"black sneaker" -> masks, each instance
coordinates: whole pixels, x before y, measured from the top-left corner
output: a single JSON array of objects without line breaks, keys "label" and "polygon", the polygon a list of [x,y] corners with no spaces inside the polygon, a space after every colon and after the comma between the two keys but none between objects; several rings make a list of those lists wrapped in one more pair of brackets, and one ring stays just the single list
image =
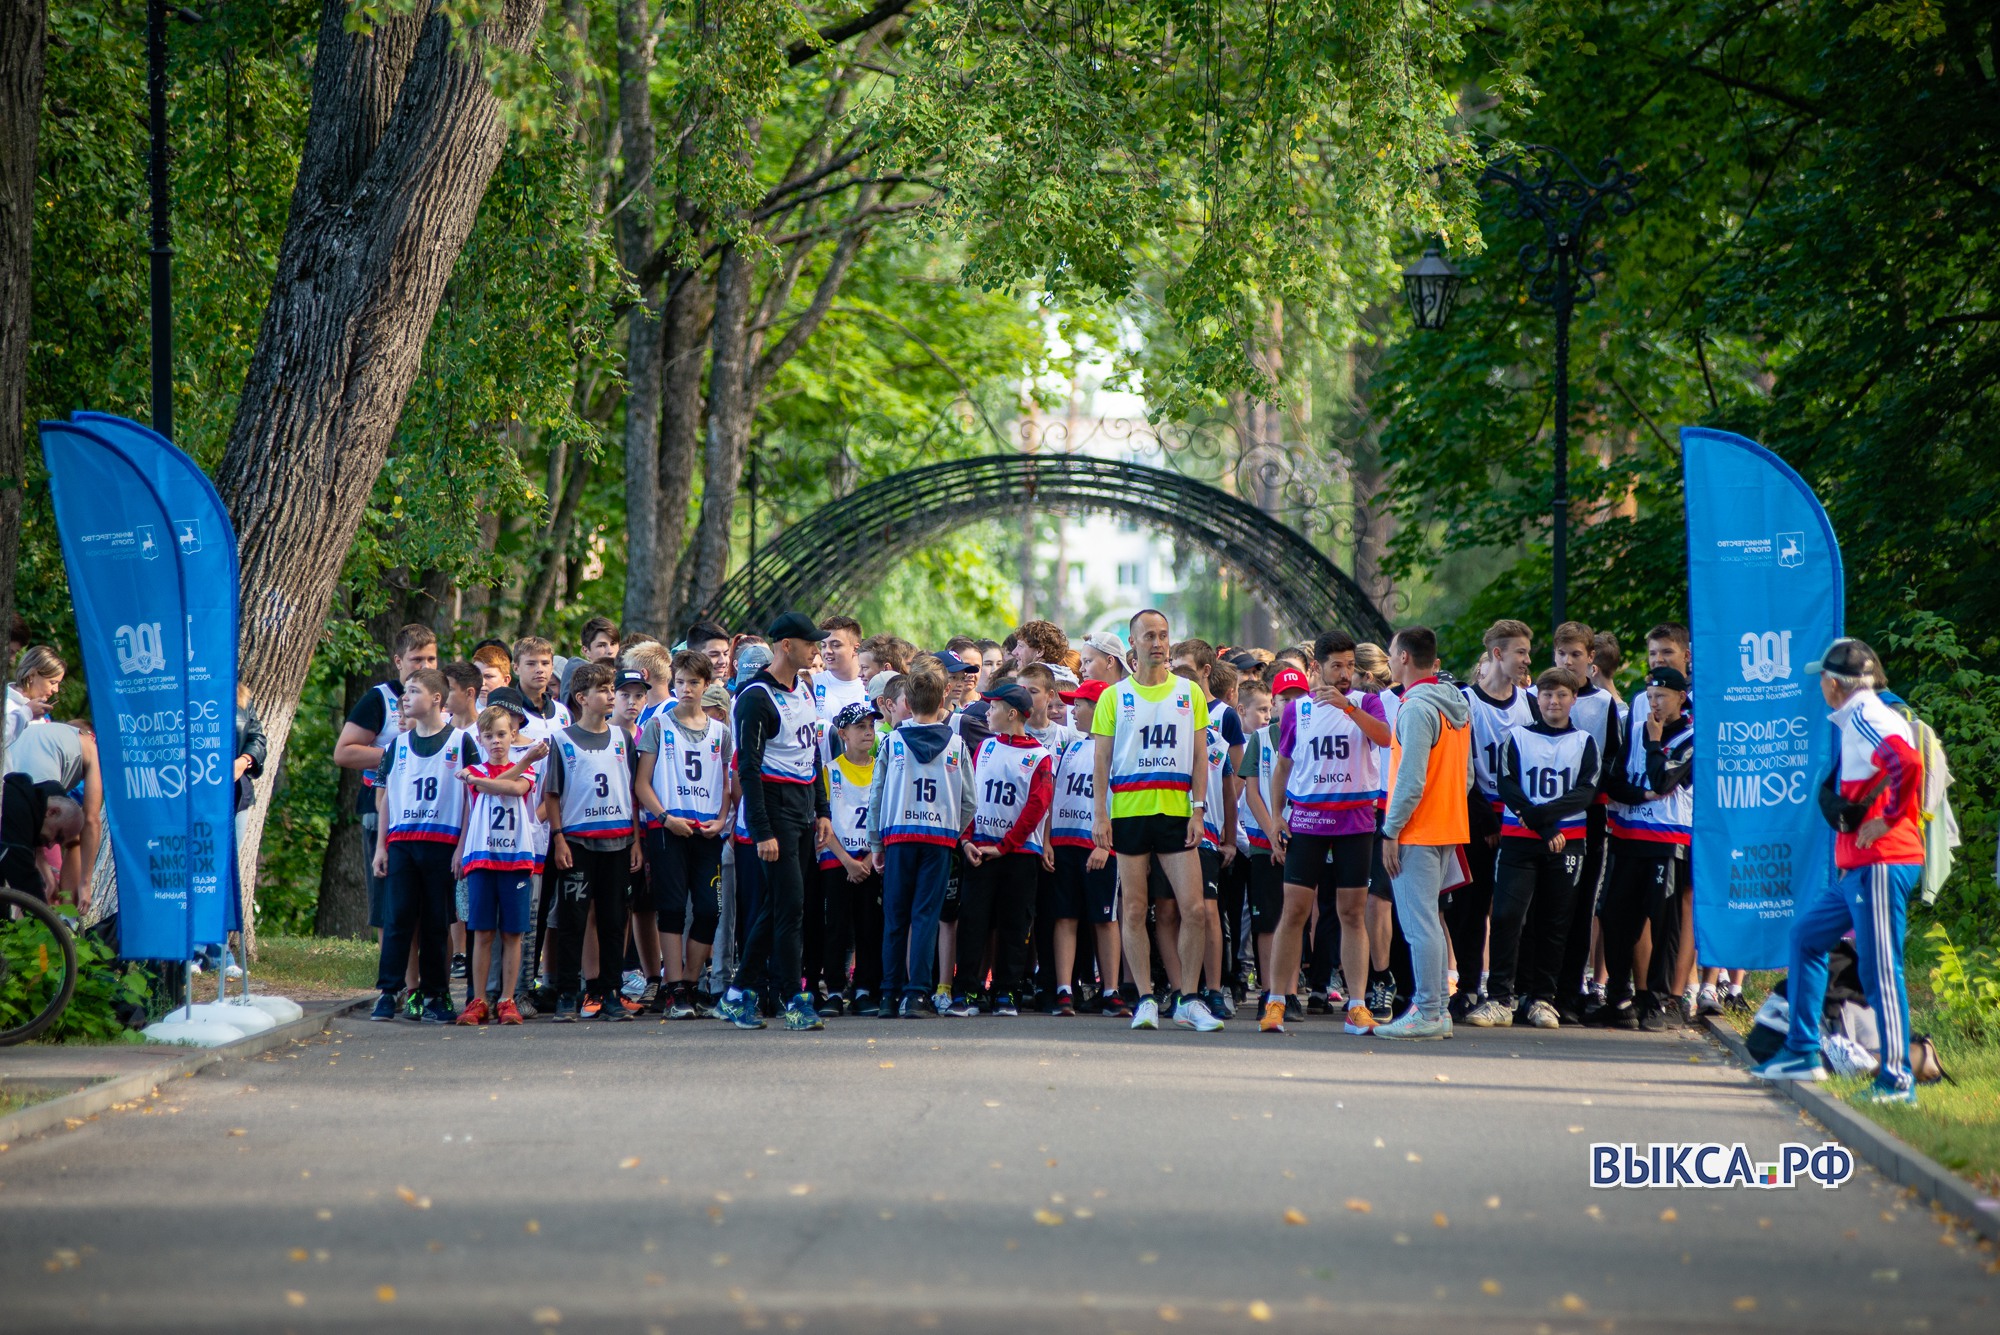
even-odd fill
[{"label": "black sneaker", "polygon": [[615,992],[608,997],[601,999],[600,1006],[594,1018],[600,1021],[629,1022],[635,1018],[633,1013],[628,1011],[621,1003],[619,995]]},{"label": "black sneaker", "polygon": [[1203,998],[1211,1011],[1217,1018],[1227,1020],[1234,1017],[1234,1007],[1226,992],[1212,989],[1203,994]]},{"label": "black sneaker", "polygon": [[463,954],[453,954],[450,961],[450,977],[455,980],[462,980],[466,979],[468,971],[467,955]]},{"label": "black sneaker", "polygon": [[1003,994],[994,999],[992,1012],[995,1016],[1004,1017],[1018,1017],[1020,1013],[1011,995]]},{"label": "black sneaker", "polygon": [[1100,1013],[1107,1017],[1121,1019],[1130,1019],[1133,1010],[1122,994],[1114,992],[1103,996],[1100,1005]]},{"label": "black sneaker", "polygon": [[1631,1002],[1618,1005],[1608,1004],[1599,1011],[1603,1027],[1624,1031],[1637,1031],[1642,1027],[1638,1007]]},{"label": "black sneaker", "polygon": [[395,992],[381,992],[368,1018],[374,1021],[392,1021],[398,1017],[399,1011]]},{"label": "black sneaker", "polygon": [[1479,999],[1476,993],[1461,990],[1453,995],[1448,1002],[1447,1012],[1454,1022],[1462,1022],[1479,1003]]},{"label": "black sneaker", "polygon": [[581,1000],[575,993],[561,994],[556,1000],[553,1008],[552,1021],[558,1023],[573,1023],[580,1019],[581,1009]]},{"label": "black sneaker", "polygon": [[929,997],[907,996],[903,999],[900,1011],[901,1018],[908,1019],[926,1020],[937,1017],[937,1013]]},{"label": "black sneaker", "polygon": [[1056,1007],[1055,1014],[1059,1017],[1074,1017],[1078,1014],[1070,992],[1058,992],[1056,1000]]},{"label": "black sneaker", "polygon": [[1306,1013],[1305,1007],[1300,998],[1295,994],[1286,996],[1285,1005],[1285,1023],[1303,1023]]},{"label": "black sneaker", "polygon": [[865,989],[857,989],[853,994],[848,1012],[857,1017],[877,1015],[877,1004],[871,992]]},{"label": "black sneaker", "polygon": [[845,1013],[846,1005],[843,994],[836,991],[826,995],[818,1001],[815,1008],[822,1017],[839,1017]]},{"label": "black sneaker", "polygon": [[681,985],[661,982],[655,985],[645,1007],[645,1013],[656,1016],[665,1016]]},{"label": "black sneaker", "polygon": [[527,999],[538,1012],[545,1013],[553,1012],[558,1006],[560,998],[555,988],[546,982],[537,982],[527,991]]},{"label": "black sneaker", "polygon": [[1326,995],[1317,992],[1308,992],[1305,1010],[1307,1014],[1327,1014],[1332,1010]]}]

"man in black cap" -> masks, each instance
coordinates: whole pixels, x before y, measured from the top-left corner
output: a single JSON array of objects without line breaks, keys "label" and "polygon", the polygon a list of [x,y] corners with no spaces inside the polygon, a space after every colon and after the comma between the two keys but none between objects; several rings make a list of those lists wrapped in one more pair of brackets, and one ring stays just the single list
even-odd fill
[{"label": "man in black cap", "polygon": [[768,982],[789,998],[783,1017],[787,1030],[818,1030],[825,1026],[801,984],[805,868],[816,864],[817,842],[831,836],[828,800],[822,783],[817,704],[800,677],[826,633],[799,611],[780,614],[767,631],[773,661],[759,670],[738,691],[734,714],[736,771],[756,857],[738,864],[738,893],[754,896],[752,918],[739,954],[739,971],[716,1011],[719,1017],[745,1029],[763,1028],[756,989],[767,966],[775,974]]}]

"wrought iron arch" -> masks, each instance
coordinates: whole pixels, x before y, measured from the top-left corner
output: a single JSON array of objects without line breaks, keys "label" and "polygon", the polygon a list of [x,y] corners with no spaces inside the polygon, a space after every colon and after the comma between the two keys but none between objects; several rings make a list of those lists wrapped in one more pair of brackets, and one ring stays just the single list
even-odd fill
[{"label": "wrought iron arch", "polygon": [[928,465],[893,475],[826,505],[756,552],[755,562],[727,580],[713,609],[722,625],[759,628],[790,607],[815,615],[851,605],[905,556],[957,526],[1026,504],[1068,514],[1108,512],[1134,516],[1208,551],[1250,584],[1286,630],[1303,637],[1334,626],[1385,645],[1391,629],[1380,611],[1355,581],[1296,531],[1234,495],[1170,470],[1084,455],[994,454]]}]

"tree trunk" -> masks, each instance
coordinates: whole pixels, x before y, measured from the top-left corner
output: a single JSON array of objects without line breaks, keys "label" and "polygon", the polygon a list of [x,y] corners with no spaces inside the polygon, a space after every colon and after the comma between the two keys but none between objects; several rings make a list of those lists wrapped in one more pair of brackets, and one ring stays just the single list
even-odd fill
[{"label": "tree trunk", "polygon": [[31,321],[32,295],[31,268],[34,188],[37,174],[39,125],[45,72],[46,0],[16,0],[0,6],[0,629],[11,625],[14,614],[14,589],[25,476],[25,372]]},{"label": "tree trunk", "polygon": [[[264,719],[272,753],[282,754],[335,587],[398,423],[443,291],[504,147],[507,129],[482,65],[488,46],[526,54],[538,35],[544,0],[504,0],[495,17],[472,33],[455,33],[443,12],[426,5],[405,16],[388,7],[366,32],[349,32],[347,0],[323,0],[307,136],[272,290],[217,483],[238,534],[243,606],[239,670]],[[262,835],[261,800],[244,842],[254,851]]]},{"label": "tree trunk", "polygon": [[717,271],[704,459],[704,492],[688,561],[688,587],[682,603],[691,616],[710,611],[726,575],[730,554],[734,507],[743,469],[754,409],[749,393],[750,358],[748,320],[754,269],[751,259],[736,245],[723,248]]},{"label": "tree trunk", "polygon": [[520,637],[539,634],[542,619],[554,597],[567,560],[567,548],[574,530],[578,508],[589,477],[591,463],[589,453],[579,446],[572,449],[556,510],[551,522],[547,546],[534,581],[524,598],[516,634]]},{"label": "tree trunk", "polygon": [[662,637],[671,643],[686,626],[677,559],[671,568],[667,562],[682,552],[688,526],[687,511],[693,492],[693,479],[702,444],[702,378],[711,314],[712,291],[696,271],[671,271],[663,280],[667,294],[661,328],[660,379],[660,410],[657,473],[656,549],[660,555],[656,592],[661,600]]},{"label": "tree trunk", "polygon": [[[659,436],[661,321],[656,289],[642,289],[640,299],[628,312],[624,444],[628,560],[623,619],[627,635],[636,630],[665,636],[665,559],[676,548],[662,547],[659,532]],[[652,27],[648,0],[618,0],[619,127],[624,160],[618,184],[617,236],[626,272],[637,275],[654,250],[654,184],[655,134],[651,111]]]},{"label": "tree trunk", "polygon": [[[341,769],[334,808],[330,815],[329,835],[323,858],[313,932],[316,936],[365,937],[369,932],[367,888],[362,865],[368,854],[356,809],[362,789],[360,771]],[[346,678],[342,709],[344,719],[372,684],[370,677],[357,675]]]}]

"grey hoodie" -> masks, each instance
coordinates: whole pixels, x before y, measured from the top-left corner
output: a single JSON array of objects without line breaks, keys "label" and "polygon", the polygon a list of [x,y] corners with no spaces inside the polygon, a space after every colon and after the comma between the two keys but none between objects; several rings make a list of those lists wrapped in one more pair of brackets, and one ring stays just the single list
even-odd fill
[{"label": "grey hoodie", "polygon": [[[893,731],[903,738],[911,753],[921,763],[930,764],[956,736],[949,723],[925,724],[908,720]],[[867,822],[871,848],[879,852],[886,846],[881,833],[884,801],[888,800],[881,780],[885,772],[878,745],[876,780],[871,787]],[[970,825],[977,799],[970,775],[970,757],[968,753],[966,780],[961,784],[959,827],[961,831]]]},{"label": "grey hoodie", "polygon": [[[1402,701],[1395,725],[1395,735],[1401,749],[1401,758],[1384,825],[1384,836],[1397,839],[1423,797],[1430,750],[1440,736],[1444,722],[1456,728],[1469,722],[1470,708],[1465,696],[1458,690],[1429,679],[1409,689]],[[1472,785],[1471,756],[1468,748],[1466,770],[1456,796],[1463,798]]]}]

